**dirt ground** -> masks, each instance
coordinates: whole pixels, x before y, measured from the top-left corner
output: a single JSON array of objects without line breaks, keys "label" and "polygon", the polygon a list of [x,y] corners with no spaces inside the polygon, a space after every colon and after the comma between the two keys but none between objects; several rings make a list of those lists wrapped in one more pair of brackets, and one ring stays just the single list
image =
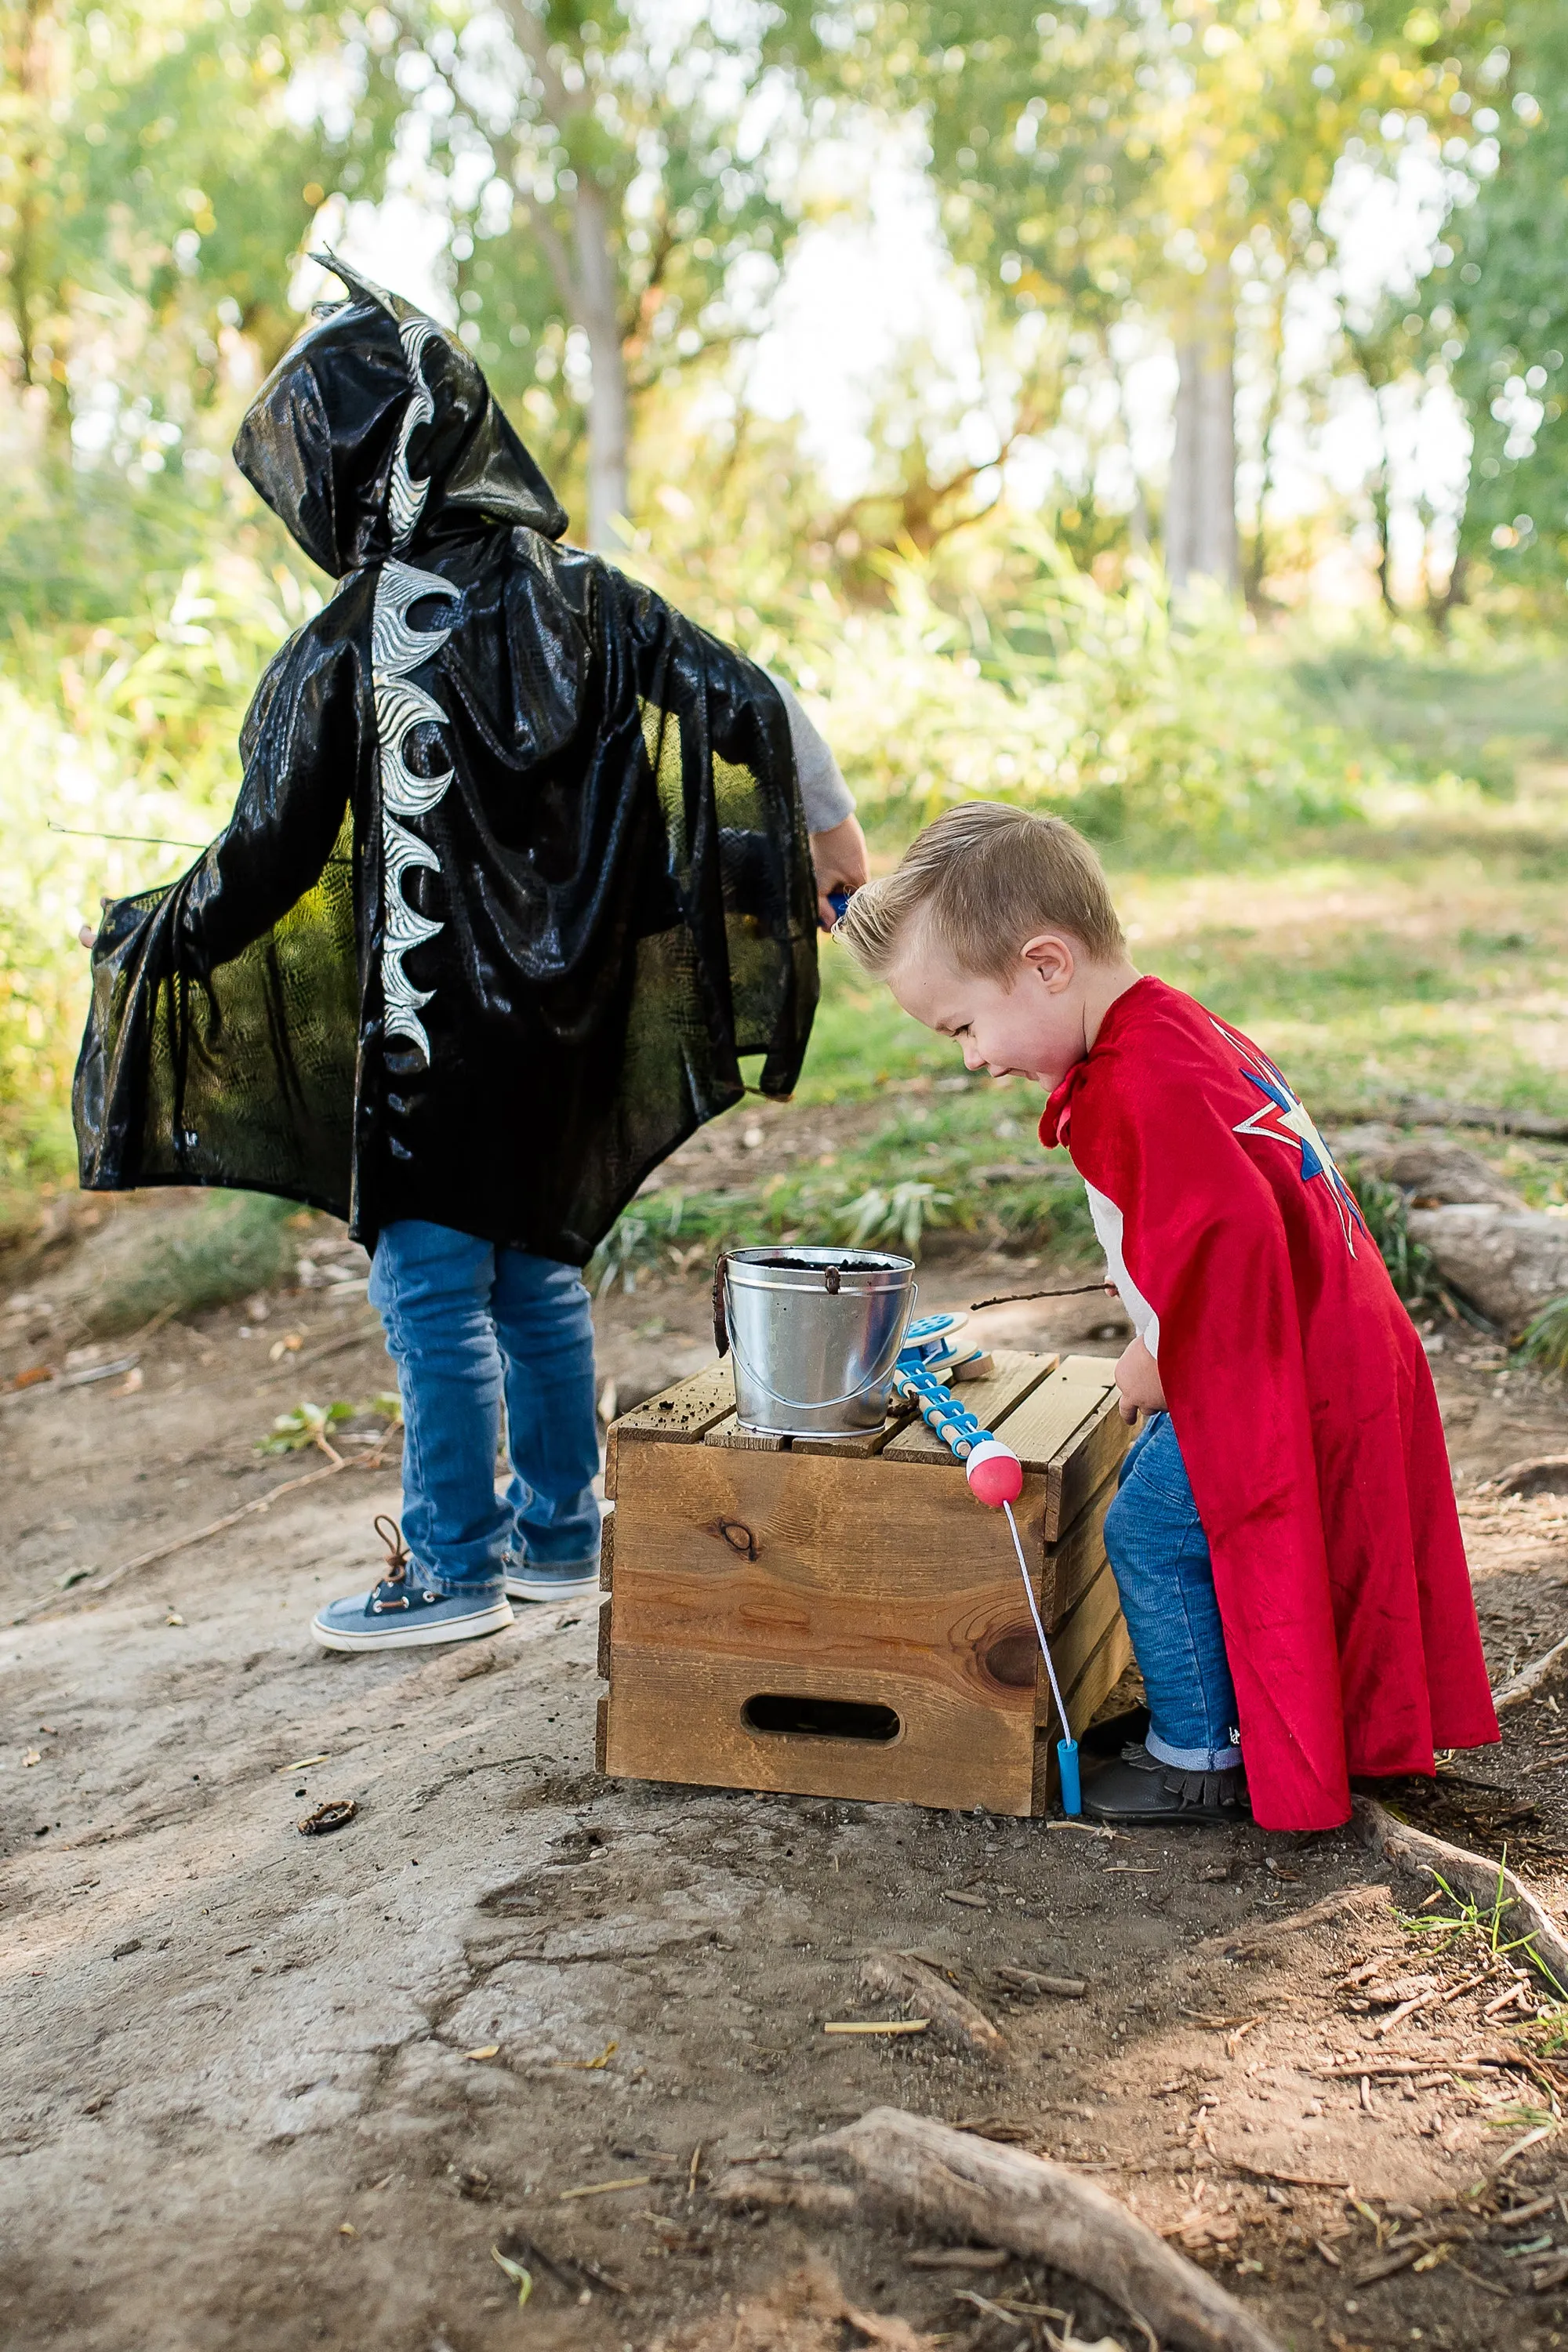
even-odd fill
[{"label": "dirt ground", "polygon": [[[357,1255],[321,1225],[305,1286],[83,1349],[50,1306],[72,1248],[29,1270],[0,1332],[0,1379],[46,1361],[59,1375],[0,1399],[9,1536],[0,1558],[5,1701],[1,1882],[6,2030],[0,2056],[0,2328],[8,2346],[194,2352],[332,2344],[423,2352],[574,2345],[591,2352],[796,2352],[921,2339],[994,2352],[1043,2344],[1071,2313],[1080,2338],[1139,2346],[1141,2331],[1058,2275],[1007,2259],[933,2268],[920,2240],[721,2205],[716,2177],[885,2103],[941,2117],[1078,2165],[1223,2278],[1290,2346],[1557,2347],[1567,2336],[1568,2163],[1558,2131],[1561,2073],[1531,1993],[1473,1928],[1418,1938],[1349,1832],[1299,1840],[1252,1831],[1104,1836],[1047,1823],[604,1781],[594,1769],[595,1609],[521,1609],[513,1630],[484,1644],[366,1660],[318,1651],[306,1628],[321,1599],[364,1587],[381,1557],[371,1519],[399,1506],[395,1449],[371,1468],[382,1422],[342,1424],[342,1471],[281,1491],[331,1462],[258,1452],[275,1417],[307,1399],[361,1402],[391,1384]],[[1494,1680],[1564,1633],[1568,1497],[1477,1493],[1510,1460],[1568,1450],[1568,1397],[1452,1324],[1432,1341]],[[1502,1748],[1457,1759],[1413,1818],[1517,1863],[1559,1916],[1568,1910],[1568,1727],[1551,1699],[1510,1715]],[[1002,2025],[1006,2062],[962,2057],[934,2036],[826,2037],[824,2021],[895,2013],[857,1989],[859,1958],[875,1945],[916,1951],[953,1976]],[[599,1303],[601,1378],[622,1407],[707,1360],[706,1300],[697,1270]],[[1117,1350],[1117,1326],[1095,1301],[984,1318],[997,1341]],[[959,1303],[1049,1268],[948,1254],[922,1268],[923,1304]],[[94,1595],[90,1580],[277,1490],[275,1504]],[[1010,1990],[1005,1969],[1085,1979],[1077,2000]],[[302,1816],[347,1797],[359,1811],[336,1835],[300,1837]],[[492,2249],[534,2274],[526,2313]],[[1327,1916],[1288,1924],[1329,1895],[1367,1887]]]}]

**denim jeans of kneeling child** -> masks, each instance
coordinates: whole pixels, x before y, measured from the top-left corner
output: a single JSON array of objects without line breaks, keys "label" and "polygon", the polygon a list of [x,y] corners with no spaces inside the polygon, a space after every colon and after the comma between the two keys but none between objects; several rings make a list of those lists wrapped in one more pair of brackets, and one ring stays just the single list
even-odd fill
[{"label": "denim jeans of kneeling child", "polygon": [[1104,1540],[1149,1701],[1151,1726],[1146,1743],[1152,1755],[1175,1768],[1208,1771],[1237,1767],[1242,1760],[1235,1732],[1236,1701],[1215,1591],[1209,1551],[1169,1413],[1152,1414],[1123,1460],[1119,1486],[1105,1520]]},{"label": "denim jeans of kneeling child", "polygon": [[[598,1466],[593,1336],[589,1298],[575,1267],[485,1242],[428,1221],[405,1220],[387,1225],[377,1240],[369,1289],[397,1369],[405,1423],[403,1533],[421,1575],[437,1591],[476,1595],[500,1591],[509,1559],[560,1568],[597,1558],[601,1515],[591,1486]],[[495,1490],[503,1406],[511,1476],[503,1496]]]}]

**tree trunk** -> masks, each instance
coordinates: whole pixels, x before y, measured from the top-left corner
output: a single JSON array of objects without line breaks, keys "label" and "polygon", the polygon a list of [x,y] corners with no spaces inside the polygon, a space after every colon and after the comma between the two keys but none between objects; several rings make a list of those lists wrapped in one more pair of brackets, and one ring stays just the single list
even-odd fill
[{"label": "tree trunk", "polygon": [[1229,592],[1238,588],[1240,572],[1236,513],[1236,446],[1234,407],[1234,299],[1228,258],[1210,262],[1179,331],[1177,348],[1179,373],[1175,436],[1167,503],[1165,536],[1166,568],[1173,590],[1180,590],[1200,575],[1215,581]]},{"label": "tree trunk", "polygon": [[1245,572],[1244,586],[1248,608],[1257,613],[1263,609],[1268,557],[1267,503],[1273,487],[1274,437],[1283,403],[1284,294],[1281,290],[1275,310],[1271,331],[1269,388],[1261,422],[1259,443],[1260,476],[1254,528]]},{"label": "tree trunk", "polygon": [[629,514],[628,444],[628,400],[616,275],[610,247],[608,222],[602,192],[584,177],[578,186],[574,205],[577,258],[577,309],[590,347],[591,382],[588,412],[588,546],[596,552],[615,553],[625,546],[624,524]]}]

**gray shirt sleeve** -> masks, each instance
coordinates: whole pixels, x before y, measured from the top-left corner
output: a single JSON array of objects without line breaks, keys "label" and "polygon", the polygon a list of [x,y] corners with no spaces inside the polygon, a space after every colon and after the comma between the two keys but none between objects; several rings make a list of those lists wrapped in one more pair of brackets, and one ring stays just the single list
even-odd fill
[{"label": "gray shirt sleeve", "polygon": [[789,683],[771,670],[767,674],[779,691],[787,714],[799,779],[803,808],[808,833],[830,831],[854,812],[855,802],[827,743],[807,716]]}]

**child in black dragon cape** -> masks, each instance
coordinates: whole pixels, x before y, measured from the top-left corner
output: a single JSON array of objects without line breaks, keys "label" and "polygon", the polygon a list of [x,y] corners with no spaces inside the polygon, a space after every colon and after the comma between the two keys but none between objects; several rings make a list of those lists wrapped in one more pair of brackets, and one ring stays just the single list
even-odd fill
[{"label": "child in black dragon cape", "polygon": [[[579,1271],[647,1173],[698,1125],[742,1097],[741,1055],[763,1055],[763,1091],[788,1094],[801,1066],[816,1003],[818,894],[865,879],[864,845],[831,754],[780,684],[598,558],[559,544],[567,519],[465,350],[425,314],[332,263],[351,296],[319,317],[262,387],[236,441],[237,462],[310,556],[341,583],[324,610],[284,645],[261,680],[240,736],[245,780],[226,829],[174,887],[109,906],[93,948],[94,998],[74,1090],[83,1187],[221,1183],[284,1194],[342,1215],[374,1255],[371,1291],[398,1364],[405,1414],[405,1538],[374,1591],[324,1608],[312,1629],[328,1647],[372,1648],[489,1633],[510,1620],[507,1597],[567,1597],[597,1577],[596,1436],[591,1321]],[[498,1498],[493,1475],[503,1397],[513,1481]]]}]

